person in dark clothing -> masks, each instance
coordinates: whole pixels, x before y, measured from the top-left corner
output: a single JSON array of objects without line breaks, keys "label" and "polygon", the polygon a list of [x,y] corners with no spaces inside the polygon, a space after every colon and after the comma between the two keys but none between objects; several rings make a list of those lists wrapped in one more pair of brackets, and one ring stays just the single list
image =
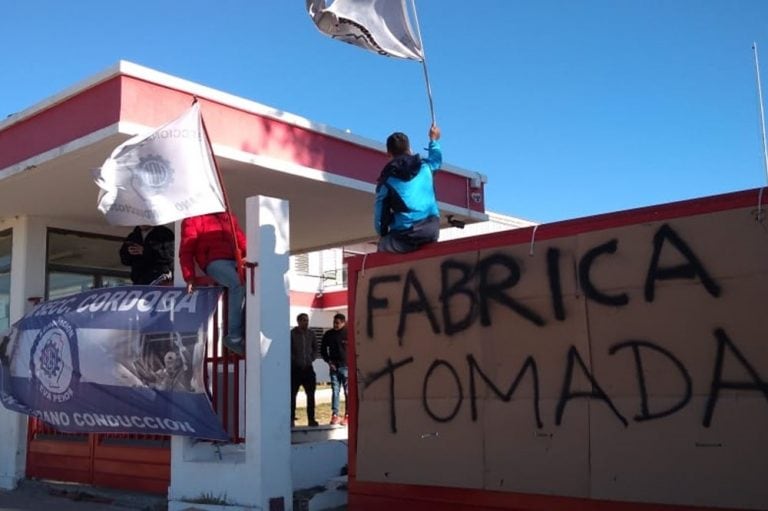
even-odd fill
[{"label": "person in dark clothing", "polygon": [[307,314],[302,313],[297,316],[297,326],[291,330],[291,408],[292,426],[296,419],[295,415],[296,405],[296,398],[299,388],[303,386],[306,396],[308,426],[319,426],[315,418],[315,402],[316,376],[312,363],[318,356],[317,344],[314,333],[309,328],[309,318]]},{"label": "person in dark clothing", "polygon": [[382,170],[377,182],[374,216],[374,227],[380,239],[377,249],[381,252],[393,252],[404,253],[413,251],[425,244],[437,241],[440,227],[439,211],[434,190],[433,173],[439,170],[442,163],[442,152],[438,142],[441,133],[437,126],[432,125],[429,132],[428,156],[423,159],[417,154],[412,154],[408,137],[402,133],[394,133],[387,138],[387,152],[393,158]]},{"label": "person in dark clothing", "polygon": [[[330,424],[346,426],[348,420],[347,405],[348,394],[347,339],[346,316],[338,312],[333,319],[333,328],[323,335],[320,351],[322,359],[329,365],[330,376],[332,391],[332,416]],[[343,387],[345,399],[345,413],[342,419],[339,415],[339,395],[340,387]]]},{"label": "person in dark clothing", "polygon": [[137,285],[159,284],[172,281],[172,274],[174,262],[174,232],[165,226],[156,226],[142,225],[134,228],[132,232],[126,237],[119,251],[122,264],[131,267],[131,281]]}]

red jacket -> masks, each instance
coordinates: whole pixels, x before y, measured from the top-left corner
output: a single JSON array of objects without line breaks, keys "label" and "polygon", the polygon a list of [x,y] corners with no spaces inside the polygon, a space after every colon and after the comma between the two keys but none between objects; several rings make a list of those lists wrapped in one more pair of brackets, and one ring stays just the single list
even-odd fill
[{"label": "red jacket", "polygon": [[[195,276],[195,262],[204,271],[211,261],[222,259],[236,260],[232,239],[232,230],[228,213],[222,212],[187,218],[183,220],[181,228],[181,239],[179,253],[181,269],[185,283],[193,280]],[[237,244],[243,258],[246,253],[246,240],[244,235],[233,215]]]}]

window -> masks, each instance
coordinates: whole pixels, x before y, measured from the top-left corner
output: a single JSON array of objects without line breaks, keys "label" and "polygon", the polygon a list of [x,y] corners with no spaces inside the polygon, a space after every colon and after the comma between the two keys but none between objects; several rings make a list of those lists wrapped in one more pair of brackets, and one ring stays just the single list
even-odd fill
[{"label": "window", "polygon": [[10,294],[11,262],[12,238],[12,230],[7,230],[0,233],[0,330],[4,330],[10,326]]},{"label": "window", "polygon": [[293,261],[293,268],[296,273],[300,275],[309,275],[309,254],[300,254],[290,257]]},{"label": "window", "polygon": [[49,229],[47,239],[46,299],[51,300],[91,289],[110,286],[131,285],[129,269],[121,264],[119,250],[123,239],[119,237],[100,235],[55,229]]}]

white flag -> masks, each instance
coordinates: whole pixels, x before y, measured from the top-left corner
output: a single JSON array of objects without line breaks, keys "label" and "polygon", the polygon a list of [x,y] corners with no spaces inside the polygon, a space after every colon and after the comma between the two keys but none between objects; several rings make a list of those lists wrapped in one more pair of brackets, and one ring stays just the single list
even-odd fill
[{"label": "white flag", "polygon": [[328,7],[325,0],[306,0],[306,5],[309,13],[319,30],[333,38],[364,48],[382,55],[423,61],[423,52],[420,41],[412,33],[405,0],[335,0]]},{"label": "white flag", "polygon": [[224,211],[225,207],[222,190],[216,173],[211,150],[203,131],[200,106],[196,103],[178,118],[148,135],[136,136],[117,147],[99,170],[95,180],[100,189],[98,207],[111,225],[161,225],[191,216]]}]

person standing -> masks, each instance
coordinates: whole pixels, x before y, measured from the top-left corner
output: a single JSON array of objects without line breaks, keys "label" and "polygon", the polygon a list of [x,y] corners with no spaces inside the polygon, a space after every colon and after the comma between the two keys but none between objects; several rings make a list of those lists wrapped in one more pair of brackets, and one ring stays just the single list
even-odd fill
[{"label": "person standing", "polygon": [[[330,377],[332,390],[332,412],[331,425],[346,425],[348,421],[347,405],[348,399],[347,335],[346,318],[344,314],[336,313],[333,319],[333,328],[323,335],[320,351],[323,359],[329,366]],[[342,419],[339,414],[339,396],[340,388],[343,388],[345,400],[345,413]]]},{"label": "person standing", "polygon": [[315,418],[315,404],[316,374],[313,367],[313,361],[318,357],[318,350],[315,335],[309,328],[309,318],[306,313],[302,313],[297,316],[297,326],[291,330],[291,408],[292,426],[296,419],[295,415],[296,405],[296,398],[300,387],[303,387],[306,395],[308,426],[319,426]]},{"label": "person standing", "polygon": [[174,254],[174,234],[172,230],[164,226],[141,225],[134,228],[124,240],[119,251],[122,264],[131,267],[130,277],[133,284],[140,285],[158,284],[173,281],[172,275]]},{"label": "person standing", "polygon": [[187,293],[194,292],[195,263],[218,284],[227,288],[228,294],[228,331],[223,341],[224,346],[238,355],[243,355],[245,350],[244,333],[244,289],[237,266],[238,255],[234,251],[240,251],[239,258],[244,258],[246,254],[246,239],[234,216],[226,212],[201,215],[184,219],[181,226],[180,261],[183,277],[187,285]]},{"label": "person standing", "polygon": [[438,141],[441,134],[440,129],[435,125],[431,125],[429,132],[428,156],[423,160],[418,154],[412,154],[409,140],[406,134],[398,132],[391,134],[386,141],[387,152],[392,159],[382,170],[377,182],[374,215],[374,227],[380,238],[377,251],[404,253],[413,251],[425,244],[438,240],[440,224],[439,212],[434,191],[433,173],[439,170],[442,163],[442,152]]}]

